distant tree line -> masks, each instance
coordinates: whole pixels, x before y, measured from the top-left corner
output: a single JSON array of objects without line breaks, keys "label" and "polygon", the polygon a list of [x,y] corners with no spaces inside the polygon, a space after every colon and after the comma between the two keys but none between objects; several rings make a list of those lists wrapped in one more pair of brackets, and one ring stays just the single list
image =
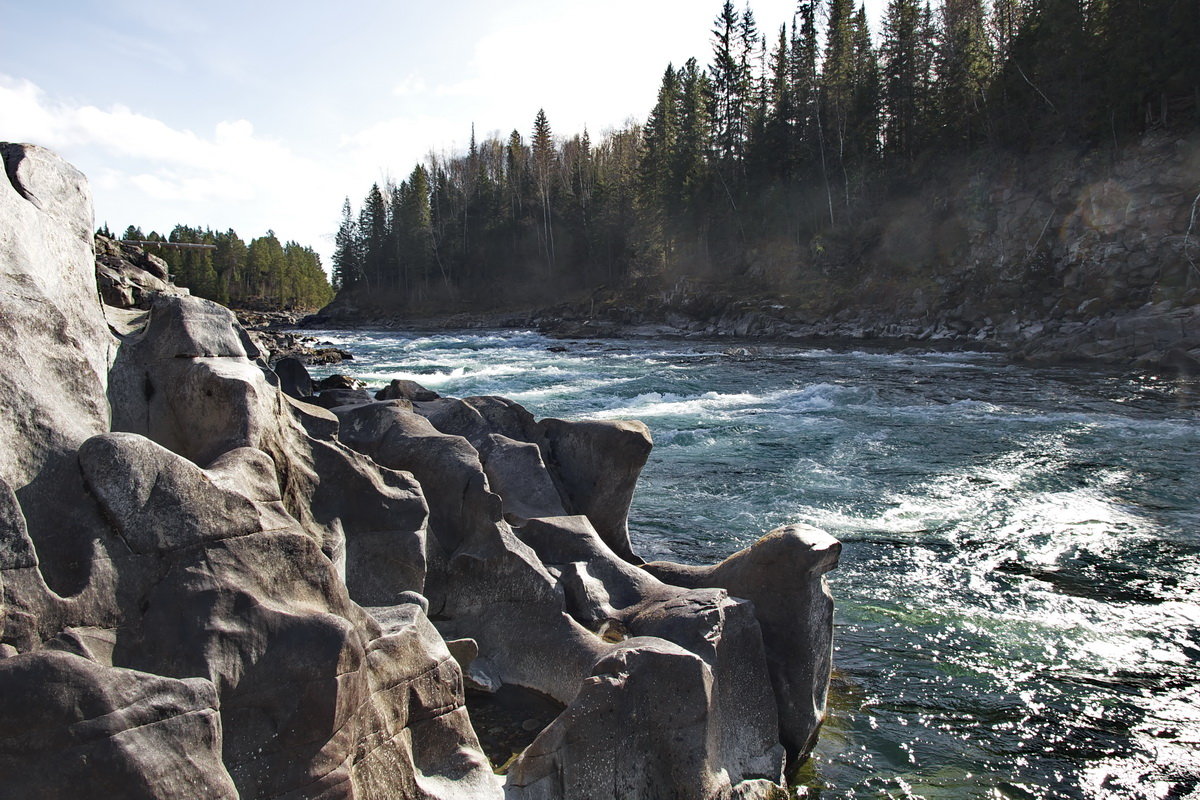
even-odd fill
[{"label": "distant tree line", "polygon": [[190,290],[193,294],[228,305],[258,304],[281,308],[320,308],[332,299],[333,291],[318,254],[311,248],[292,241],[281,243],[272,231],[247,243],[232,229],[220,232],[177,224],[165,238],[154,231],[144,235],[139,228],[130,225],[120,238],[131,240],[213,245],[216,249],[183,249],[148,246],[147,251],[163,259],[168,264],[173,282]]},{"label": "distant tree line", "polygon": [[749,253],[783,243],[784,261],[819,261],[822,234],[854,222],[857,208],[891,182],[913,178],[930,157],[993,148],[1020,152],[1055,145],[1116,145],[1153,128],[1195,128],[1200,120],[1200,1],[1177,0],[889,0],[880,36],[872,35],[864,8],[848,0],[800,0],[792,20],[767,36],[759,29],[752,10],[725,2],[714,22],[712,57],[706,68],[693,59],[664,70],[657,99],[644,125],[631,125],[592,141],[587,132],[564,139],[554,136],[544,111],[538,111],[528,143],[518,131],[477,142],[473,133],[466,154],[431,158],[400,184],[372,185],[357,214],[345,200],[334,259],[334,286],[416,305],[437,296],[495,305],[520,297],[540,298],[636,276],[684,273],[732,276],[745,268]]}]

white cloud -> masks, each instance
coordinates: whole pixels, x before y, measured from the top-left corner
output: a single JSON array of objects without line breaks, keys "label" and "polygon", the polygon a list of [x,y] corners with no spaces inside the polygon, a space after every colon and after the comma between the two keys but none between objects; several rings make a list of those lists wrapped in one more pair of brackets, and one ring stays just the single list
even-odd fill
[{"label": "white cloud", "polygon": [[410,74],[400,81],[393,89],[393,94],[400,97],[414,95],[423,94],[428,91],[428,86],[424,78],[418,75]]},{"label": "white cloud", "polygon": [[298,154],[282,142],[257,134],[250,120],[221,120],[208,135],[180,129],[121,105],[104,110],[91,105],[76,106],[54,100],[29,81],[0,75],[0,140],[32,142],[52,149],[90,175],[99,221],[122,227],[128,223],[165,232],[178,223],[234,227],[245,237],[254,237],[273,227],[282,238],[300,241],[328,255],[324,232],[336,226],[337,204],[347,180],[353,181],[356,192],[362,176],[349,175],[334,159],[317,159]]}]

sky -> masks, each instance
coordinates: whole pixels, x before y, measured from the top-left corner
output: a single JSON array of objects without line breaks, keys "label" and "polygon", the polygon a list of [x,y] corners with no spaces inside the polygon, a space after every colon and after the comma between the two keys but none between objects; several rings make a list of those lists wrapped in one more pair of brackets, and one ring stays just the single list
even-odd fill
[{"label": "sky", "polygon": [[[707,65],[719,0],[488,0],[343,0],[339,2],[247,0],[0,0],[0,141],[32,142],[52,149],[89,176],[97,220],[119,234],[130,224],[165,234],[177,224],[235,230],[247,241],[272,229],[282,241],[294,240],[318,250],[327,269],[344,197],[357,206],[373,182],[402,181],[429,153],[452,155],[466,149],[473,126],[479,138],[518,130],[528,139],[537,110],[544,108],[555,135],[566,138],[587,128],[594,138],[631,120],[644,121],[667,63],[681,64],[691,56]],[[770,34],[791,20],[796,0],[751,0],[759,29]],[[873,31],[877,33],[885,0],[866,0]]]}]

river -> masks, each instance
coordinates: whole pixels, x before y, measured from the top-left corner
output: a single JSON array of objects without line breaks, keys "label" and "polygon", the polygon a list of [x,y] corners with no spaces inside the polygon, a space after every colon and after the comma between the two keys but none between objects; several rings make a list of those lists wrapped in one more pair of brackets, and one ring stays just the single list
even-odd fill
[{"label": "river", "polygon": [[313,373],[347,372],[378,386],[406,377],[448,396],[498,394],[517,400],[539,417],[643,420],[655,441],[629,520],[635,550],[645,558],[709,564],[783,523],[804,522],[824,528],[844,542],[841,566],[829,577],[835,600],[835,665],[829,716],[812,759],[795,776],[799,798],[836,798],[1184,798],[1200,791],[1200,416],[1195,384],[1079,368],[1035,368],[1013,365],[994,354],[917,352],[881,353],[691,342],[551,340],[531,332],[410,333],[309,331],[355,354],[355,361]]}]

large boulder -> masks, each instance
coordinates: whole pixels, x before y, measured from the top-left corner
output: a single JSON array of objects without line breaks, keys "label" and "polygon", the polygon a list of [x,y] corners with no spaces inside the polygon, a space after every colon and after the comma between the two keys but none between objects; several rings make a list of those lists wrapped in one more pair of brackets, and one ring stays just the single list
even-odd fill
[{"label": "large boulder", "polygon": [[427,418],[438,431],[463,437],[481,454],[490,454],[495,448],[497,435],[511,442],[535,444],[539,449],[540,463],[529,463],[529,457],[520,458],[521,463],[494,475],[492,480],[507,481],[508,503],[517,515],[529,505],[544,507],[549,494],[544,487],[550,482],[557,488],[558,502],[567,514],[585,514],[613,552],[633,563],[640,563],[630,544],[627,519],[637,480],[653,445],[648,428],[639,421],[596,421],[576,422],[553,419],[535,421],[533,415],[513,401],[498,397],[463,397],[413,403],[413,410]]},{"label": "large boulder", "polygon": [[539,425],[545,437],[544,451],[570,512],[587,516],[601,537],[617,555],[634,563],[642,562],[633,552],[629,537],[628,516],[637,480],[651,450],[652,442],[648,427],[639,421],[603,421],[571,422],[548,418]]},{"label": "large boulder", "polygon": [[575,701],[538,736],[509,770],[506,796],[512,800],[559,800],[563,798],[601,797],[628,800],[643,798],[676,798],[680,800],[705,800],[718,797],[746,799],[779,796],[778,776],[750,778],[731,784],[731,776],[721,767],[727,758],[717,731],[712,673],[703,659],[681,647],[656,638],[633,638],[622,643],[597,662]]},{"label": "large boulder", "polygon": [[[262,351],[226,309],[200,298],[146,289],[135,308],[102,310],[89,281],[91,222],[83,177],[37,148],[3,146],[8,185],[0,183],[2,261],[0,387],[12,444],[0,460],[0,792],[56,798],[87,788],[120,797],[363,798],[543,798],[606,797],[755,798],[779,791],[787,753],[803,753],[823,712],[830,623],[823,574],[836,563],[836,542],[808,529],[783,532],[711,569],[641,563],[630,546],[627,516],[636,480],[651,446],[641,423],[542,421],[503,397],[439,398],[402,386],[378,402],[347,378],[318,397],[332,412],[284,394]],[[465,704],[463,667],[475,689],[537,699],[538,711],[562,709],[513,763],[503,791],[479,746]],[[27,336],[34,346],[28,365],[18,346]],[[21,769],[55,773],[36,783]],[[299,371],[289,387],[307,399]]]},{"label": "large boulder", "polygon": [[85,176],[47,150],[32,145],[0,143],[5,175],[0,181],[0,425],[6,436],[0,452],[0,478],[16,492],[25,507],[29,533],[43,552],[47,578],[62,591],[72,593],[82,586],[90,520],[78,518],[78,509],[60,501],[78,482],[72,463],[74,449],[86,438],[109,429],[109,407],[106,397],[108,365],[116,346],[101,309],[94,278],[91,199]]},{"label": "large boulder", "polygon": [[127,669],[112,668],[71,652],[48,649],[0,660],[0,770],[3,782],[0,794],[5,797],[44,798],[81,796],[146,800],[162,798],[211,798],[215,800],[234,800],[240,796],[221,759],[222,741],[216,689],[209,681],[198,678],[179,680]]},{"label": "large boulder", "polygon": [[793,761],[811,751],[826,712],[826,696],[832,664],[832,627],[833,603],[824,574],[836,568],[842,545],[824,531],[804,524],[776,528],[753,545],[712,566],[679,565],[666,562],[651,562],[644,567],[647,572],[672,585],[696,588],[717,586],[736,596],[752,601],[755,614],[762,629],[768,666],[778,706],[781,739]]}]

